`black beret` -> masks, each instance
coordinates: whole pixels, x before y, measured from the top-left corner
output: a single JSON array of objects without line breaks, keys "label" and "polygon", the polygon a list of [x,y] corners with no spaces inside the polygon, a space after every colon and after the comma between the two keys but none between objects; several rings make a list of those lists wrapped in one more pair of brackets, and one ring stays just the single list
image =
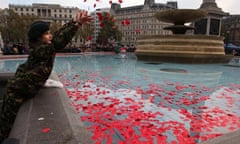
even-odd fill
[{"label": "black beret", "polygon": [[47,22],[41,21],[37,21],[33,23],[32,23],[28,32],[28,37],[30,42],[34,42],[38,40],[38,38],[40,38],[45,32],[49,31],[49,23]]}]

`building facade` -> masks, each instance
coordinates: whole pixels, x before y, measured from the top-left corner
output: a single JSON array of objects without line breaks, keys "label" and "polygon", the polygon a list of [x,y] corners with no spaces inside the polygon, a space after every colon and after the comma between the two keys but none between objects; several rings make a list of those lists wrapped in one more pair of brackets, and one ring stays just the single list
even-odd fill
[{"label": "building facade", "polygon": [[63,7],[57,4],[38,4],[34,3],[31,5],[15,5],[11,4],[9,5],[9,9],[13,10],[15,12],[19,15],[34,15],[39,17],[40,19],[51,22],[55,22],[63,24],[69,21],[76,15],[77,11],[79,11],[79,8],[75,7]]},{"label": "building facade", "polygon": [[240,15],[231,15],[229,16],[224,18],[223,20],[222,29],[223,29],[222,32],[225,37],[225,41],[226,43],[230,43],[240,46]]},{"label": "building facade", "polygon": [[[129,7],[121,8],[120,4],[112,3],[110,11],[113,16],[114,14],[115,20],[116,18],[116,23],[118,26],[123,35],[122,40],[122,44],[129,45],[135,45],[139,36],[150,35],[164,35],[171,34],[172,32],[162,29],[165,27],[171,25],[171,24],[163,22],[157,20],[155,16],[155,13],[162,10],[173,9],[178,9],[177,2],[168,2],[165,4],[159,3],[155,3],[154,0],[145,0],[143,5]],[[129,23],[124,23],[126,21]]]},{"label": "building facade", "polygon": [[[39,17],[39,19],[44,21],[52,23],[53,22],[58,23],[62,25],[72,20],[76,14],[80,9],[76,7],[64,7],[60,5],[56,4],[40,4],[34,3],[31,5],[15,5],[11,4],[9,5],[9,9],[13,10],[16,13],[21,16],[22,15],[33,15]],[[78,46],[82,44],[82,40],[79,38],[72,41],[72,45]]]},{"label": "building facade", "polygon": [[[126,45],[135,45],[139,36],[150,35],[165,35],[170,34],[173,32],[162,29],[167,26],[171,25],[170,23],[162,22],[157,20],[154,16],[156,12],[163,10],[172,9],[178,9],[177,2],[170,1],[165,4],[159,3],[155,3],[154,0],[145,0],[143,5],[129,7],[121,8],[120,4],[113,3],[110,8],[98,9],[90,14],[95,17],[94,22],[94,27],[95,29],[94,34],[92,37],[92,43],[95,43],[100,29],[100,23],[97,17],[96,12],[110,12],[115,18],[119,29],[123,35],[122,39],[122,43]],[[8,9],[11,9],[19,15],[33,15],[37,16],[44,21],[55,22],[63,24],[71,20],[75,15],[80,8],[74,7],[63,7],[57,4],[40,4],[34,3],[31,5],[16,5],[10,4]],[[130,21],[128,25],[123,25],[122,22],[126,20]]]}]

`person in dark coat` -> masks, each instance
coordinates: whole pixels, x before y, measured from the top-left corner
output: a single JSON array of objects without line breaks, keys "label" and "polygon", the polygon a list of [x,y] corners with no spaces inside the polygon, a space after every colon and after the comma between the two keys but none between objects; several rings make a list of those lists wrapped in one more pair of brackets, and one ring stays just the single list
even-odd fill
[{"label": "person in dark coat", "polygon": [[7,86],[6,95],[3,101],[2,113],[0,117],[0,142],[7,137],[10,131],[15,119],[18,110],[23,102],[35,96],[41,88],[42,88],[49,77],[53,68],[56,52],[58,49],[62,49],[70,42],[80,26],[84,24],[88,24],[92,19],[86,11],[79,11],[74,19],[64,25],[57,31],[52,35],[49,29],[49,23],[42,21],[37,21],[33,23],[30,27],[28,34],[29,42],[29,55],[25,63],[21,64],[17,69],[13,78],[9,80]]}]

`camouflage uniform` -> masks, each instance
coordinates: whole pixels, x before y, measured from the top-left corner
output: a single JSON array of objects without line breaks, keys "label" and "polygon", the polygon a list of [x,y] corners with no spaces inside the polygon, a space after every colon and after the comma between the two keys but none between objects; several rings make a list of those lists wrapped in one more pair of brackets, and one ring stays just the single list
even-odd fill
[{"label": "camouflage uniform", "polygon": [[64,48],[69,42],[75,34],[78,28],[73,22],[69,22],[53,34],[52,44],[44,44],[39,41],[34,43],[29,43],[30,51],[27,61],[19,66],[16,71],[15,76],[11,79],[9,81],[7,85],[7,90],[2,109],[2,114],[0,118],[0,142],[6,137],[7,137],[14,121],[19,108],[24,101],[36,95],[43,86],[45,82],[48,78],[52,70],[56,53],[56,50]]}]

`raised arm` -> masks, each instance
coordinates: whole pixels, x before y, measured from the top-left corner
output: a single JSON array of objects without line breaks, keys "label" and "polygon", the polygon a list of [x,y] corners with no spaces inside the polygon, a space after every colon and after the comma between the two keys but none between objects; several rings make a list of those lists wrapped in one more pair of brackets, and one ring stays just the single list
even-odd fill
[{"label": "raised arm", "polygon": [[90,24],[90,23],[93,18],[90,16],[89,16],[87,11],[79,11],[76,15],[74,19],[73,20],[74,23],[78,26],[80,26],[84,24]]},{"label": "raised arm", "polygon": [[54,45],[55,49],[57,49],[57,50],[65,48],[66,45],[71,41],[73,37],[76,33],[79,27],[85,24],[89,24],[91,22],[92,18],[88,15],[87,11],[81,10],[82,11],[78,11],[74,19],[68,23],[64,24],[60,29],[53,34],[53,38],[52,42]]}]

